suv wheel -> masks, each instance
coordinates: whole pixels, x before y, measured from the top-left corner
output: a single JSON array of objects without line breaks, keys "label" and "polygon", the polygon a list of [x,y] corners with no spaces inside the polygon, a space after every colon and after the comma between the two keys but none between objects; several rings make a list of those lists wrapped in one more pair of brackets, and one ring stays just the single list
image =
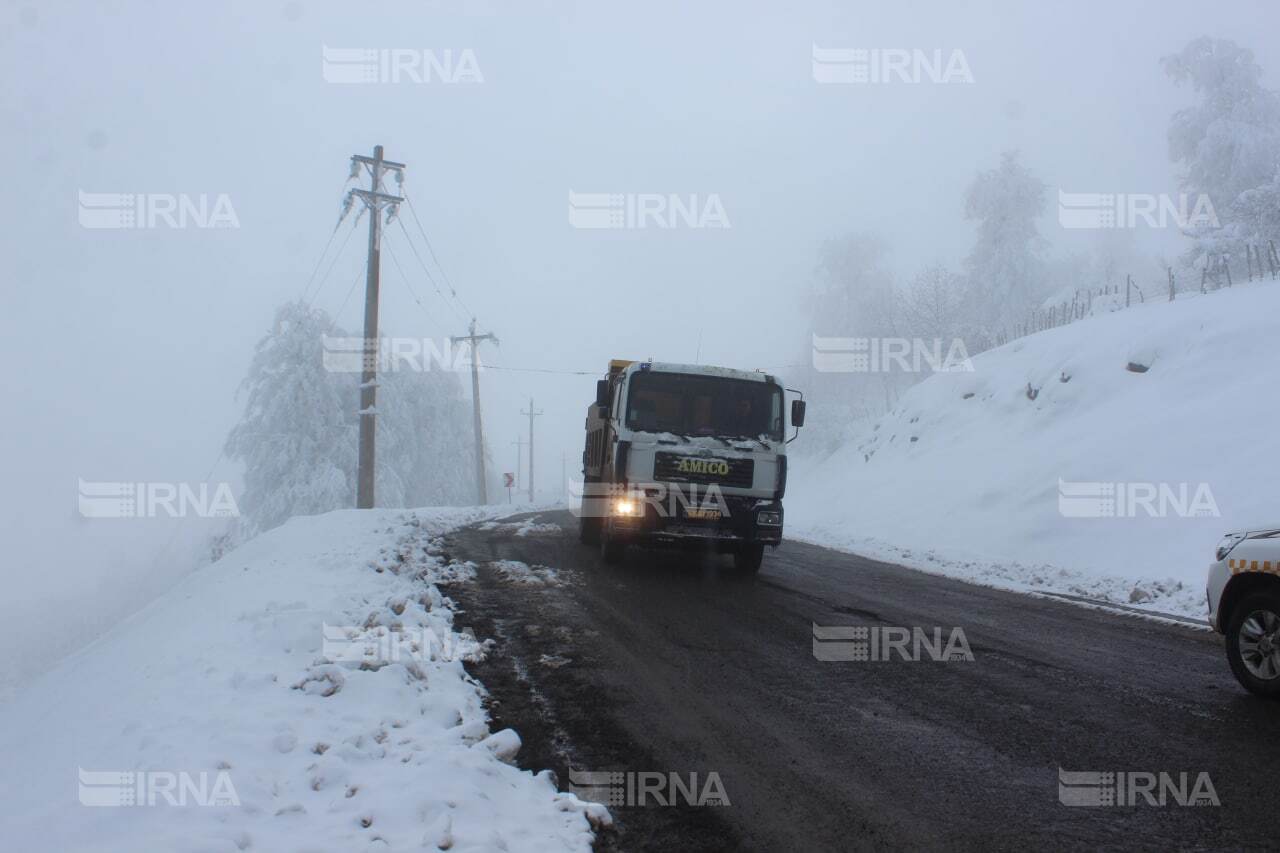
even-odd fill
[{"label": "suv wheel", "polygon": [[1235,605],[1226,634],[1229,664],[1238,681],[1249,691],[1261,696],[1272,698],[1280,697],[1280,594],[1273,591],[1254,593]]}]

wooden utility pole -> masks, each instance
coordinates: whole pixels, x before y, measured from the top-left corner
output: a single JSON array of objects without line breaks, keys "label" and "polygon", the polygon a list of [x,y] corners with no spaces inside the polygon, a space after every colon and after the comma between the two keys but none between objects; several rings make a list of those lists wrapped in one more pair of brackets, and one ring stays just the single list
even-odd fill
[{"label": "wooden utility pole", "polygon": [[360,389],[359,440],[356,507],[362,509],[372,509],[375,503],[375,456],[377,361],[379,353],[378,326],[380,247],[382,210],[388,206],[394,211],[404,198],[381,192],[382,177],[386,172],[395,171],[399,181],[403,178],[404,164],[383,160],[383,146],[376,145],[373,158],[360,155],[352,156],[352,174],[357,175],[362,165],[369,171],[370,186],[369,190],[353,189],[349,195],[362,199],[369,213],[369,229],[362,368]]},{"label": "wooden utility pole", "polygon": [[529,409],[520,413],[529,417],[529,471],[528,494],[531,504],[534,500],[534,418],[543,414],[542,410],[535,410],[532,396],[531,397],[529,403]]},{"label": "wooden utility pole", "polygon": [[497,343],[498,339],[490,333],[479,335],[475,318],[473,317],[470,324],[468,335],[450,337],[451,345],[455,345],[459,342],[468,342],[471,348],[471,360],[475,454],[476,497],[478,505],[487,505],[487,490],[485,478],[484,449],[481,415],[478,370],[478,345],[481,341],[490,340]]}]

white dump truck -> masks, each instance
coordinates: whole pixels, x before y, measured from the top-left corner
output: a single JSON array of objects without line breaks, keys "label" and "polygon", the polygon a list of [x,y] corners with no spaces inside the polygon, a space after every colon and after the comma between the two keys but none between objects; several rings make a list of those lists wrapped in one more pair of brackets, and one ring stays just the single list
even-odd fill
[{"label": "white dump truck", "polygon": [[804,425],[804,399],[787,400],[787,390],[768,373],[698,365],[612,360],[605,378],[597,381],[596,398],[587,411],[580,535],[584,543],[598,545],[606,562],[619,562],[629,544],[688,546],[733,555],[737,569],[754,574],[761,566],[765,547],[781,543],[784,517],[782,504],[787,478],[787,430]]}]

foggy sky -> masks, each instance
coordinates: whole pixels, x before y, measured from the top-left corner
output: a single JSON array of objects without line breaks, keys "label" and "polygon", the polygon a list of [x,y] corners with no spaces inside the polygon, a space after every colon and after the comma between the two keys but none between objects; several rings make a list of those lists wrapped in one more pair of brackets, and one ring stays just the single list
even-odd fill
[{"label": "foggy sky", "polygon": [[[4,613],[34,610],[52,594],[128,583],[149,572],[176,577],[197,537],[160,523],[105,531],[76,519],[75,480],[204,481],[242,407],[234,394],[276,305],[299,295],[336,221],[351,155],[383,143],[388,157],[408,164],[406,185],[449,277],[484,329],[503,340],[485,359],[508,366],[601,371],[610,357],[695,360],[738,367],[776,368],[806,359],[803,304],[823,240],[853,230],[879,231],[892,245],[891,267],[901,279],[936,261],[958,268],[973,239],[960,198],[977,170],[996,167],[1003,149],[1014,148],[1049,188],[1050,212],[1040,229],[1058,248],[1084,248],[1063,236],[1053,217],[1055,191],[1177,192],[1165,139],[1170,114],[1194,98],[1165,77],[1158,60],[1201,34],[1233,39],[1254,50],[1271,89],[1280,87],[1275,3],[681,3],[6,3],[0,10],[7,203],[0,211],[5,277],[5,372]],[[500,470],[510,470],[529,395],[539,407],[539,486],[558,489],[562,451],[574,472],[593,377],[487,371],[482,379],[487,438]],[[242,226],[234,230],[86,230],[77,222],[77,191],[228,194]],[[812,46],[963,49],[973,84],[817,86],[810,71]],[[718,194],[731,229],[587,231],[568,226],[568,191]],[[472,49],[484,82],[335,86],[322,78],[321,47]],[[427,309],[416,304],[384,251],[382,325],[384,334],[438,338],[463,332],[465,319],[426,284],[397,226],[387,238]],[[363,222],[315,301],[353,332],[361,328]],[[1134,237],[1147,251],[1179,251],[1175,234],[1143,232]],[[235,465],[222,461],[210,479],[239,479]]]}]

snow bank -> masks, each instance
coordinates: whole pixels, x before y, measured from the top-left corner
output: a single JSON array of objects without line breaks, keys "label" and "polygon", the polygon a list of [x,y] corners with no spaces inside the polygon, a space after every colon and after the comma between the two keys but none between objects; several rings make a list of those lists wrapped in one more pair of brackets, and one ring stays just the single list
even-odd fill
[{"label": "snow bank", "polygon": [[[514,731],[489,732],[480,687],[465,674],[461,658],[484,653],[474,638],[454,630],[453,612],[432,581],[468,570],[440,559],[436,537],[459,524],[495,517],[493,510],[343,511],[291,521],[231,552],[42,677],[0,710],[0,750],[7,768],[0,782],[0,835],[7,850],[127,851],[590,850],[592,821],[607,822],[607,811],[558,792],[549,774],[522,772],[510,764],[521,743]],[[368,652],[391,633],[419,641],[370,658]],[[84,801],[114,801],[126,789],[157,805],[91,806]],[[46,630],[58,632],[57,614],[49,613]],[[179,789],[166,793],[166,779],[176,779]],[[103,778],[102,770],[136,775]]]},{"label": "snow bank", "polygon": [[[1149,303],[1030,336],[973,358],[974,372],[935,374],[908,391],[888,416],[855,429],[854,438],[826,459],[795,459],[788,500],[789,532],[811,540],[1001,587],[1062,592],[1200,618],[1204,616],[1204,572],[1223,531],[1280,520],[1280,506],[1272,487],[1280,412],[1280,350],[1276,344],[1280,283],[1266,282],[1176,301]],[[1176,498],[1185,483],[1187,500],[1156,500],[1153,518],[1146,504],[1122,502],[1115,517],[1068,517],[1086,505],[1071,501],[1072,484],[1119,483],[1167,489]],[[1181,509],[1208,511],[1208,495],[1219,515],[1183,517]]]}]

